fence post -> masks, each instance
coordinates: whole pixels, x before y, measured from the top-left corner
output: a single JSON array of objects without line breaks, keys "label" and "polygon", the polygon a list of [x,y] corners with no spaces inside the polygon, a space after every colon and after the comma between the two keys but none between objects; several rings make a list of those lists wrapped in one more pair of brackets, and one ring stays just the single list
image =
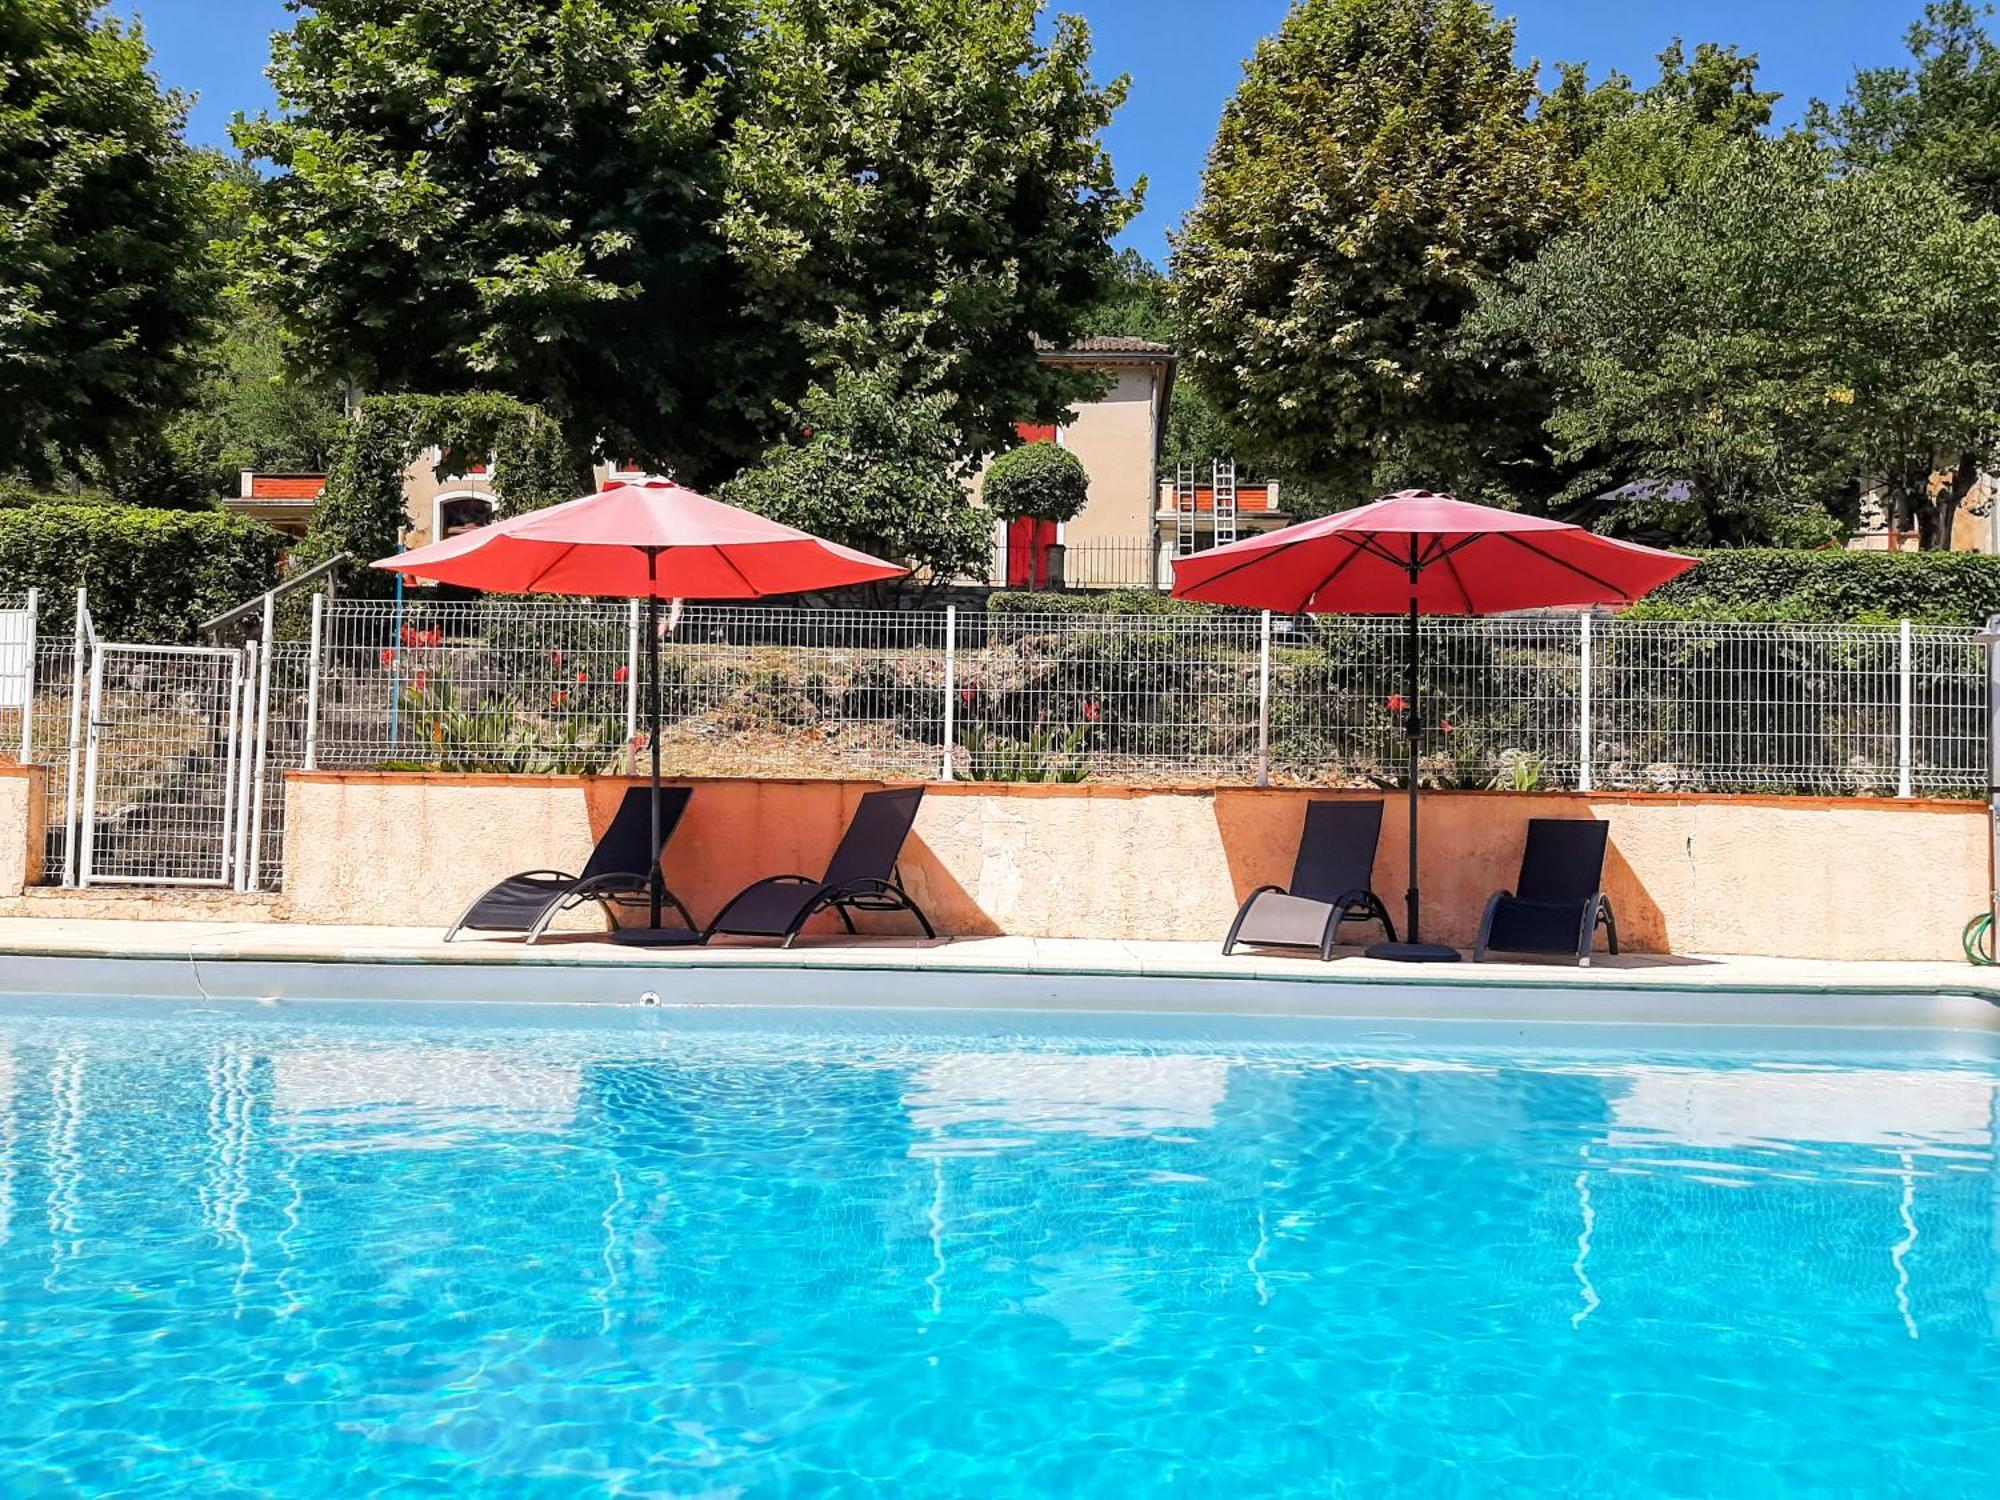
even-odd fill
[{"label": "fence post", "polygon": [[1898,797],[1905,798],[1913,797],[1913,630],[1911,621],[1906,618],[1900,621],[1898,776]]},{"label": "fence post", "polygon": [[1587,611],[1580,616],[1580,679],[1578,735],[1580,769],[1577,789],[1587,793],[1594,790],[1593,700],[1593,672],[1594,650],[1593,617]]},{"label": "fence post", "polygon": [[255,684],[257,677],[257,642],[247,644],[233,671],[239,682],[234,696],[241,719],[240,732],[232,737],[239,747],[235,763],[228,768],[238,779],[233,798],[235,811],[234,870],[233,888],[240,892],[248,892],[248,883],[251,776],[254,758],[255,702]]},{"label": "fence post", "polygon": [[266,810],[270,696],[275,624],[275,593],[267,593],[264,603],[255,724],[255,742],[249,836],[249,857],[243,886],[246,891],[258,889],[260,883],[262,847]]},{"label": "fence post", "polygon": [[79,881],[77,841],[79,836],[78,820],[80,759],[84,726],[84,690],[86,653],[91,629],[85,588],[77,588],[71,671],[71,685],[65,792],[65,823],[63,885],[67,888],[76,888]]},{"label": "fence post", "polygon": [[323,634],[323,618],[326,594],[315,591],[311,605],[306,715],[303,757],[303,769],[310,771],[317,769],[318,718],[321,687],[321,661]]},{"label": "fence post", "polygon": [[627,635],[625,714],[625,735],[628,762],[630,757],[629,748],[636,738],[638,730],[639,652],[641,621],[640,600],[634,598],[629,601]]},{"label": "fence post", "polygon": [[1257,768],[1256,785],[1266,788],[1270,783],[1269,743],[1272,667],[1272,612],[1267,609],[1261,612],[1260,630],[1258,710]]},{"label": "fence post", "polygon": [[[85,784],[83,789],[82,822],[87,828],[94,820],[96,798],[97,746],[101,713],[102,675],[102,645],[94,645],[90,675],[90,697],[88,715],[88,732],[89,747],[84,759]],[[92,870],[93,840],[86,834],[84,838],[78,880],[80,887],[89,887]]]},{"label": "fence post", "polygon": [[24,767],[33,760],[32,724],[37,675],[39,590],[31,587],[26,594],[26,619],[24,645],[24,689],[21,712],[19,761]]},{"label": "fence post", "polygon": [[953,751],[956,735],[955,705],[957,700],[956,683],[956,644],[957,606],[948,604],[945,613],[943,728],[942,735],[940,780],[948,782],[954,780]]}]

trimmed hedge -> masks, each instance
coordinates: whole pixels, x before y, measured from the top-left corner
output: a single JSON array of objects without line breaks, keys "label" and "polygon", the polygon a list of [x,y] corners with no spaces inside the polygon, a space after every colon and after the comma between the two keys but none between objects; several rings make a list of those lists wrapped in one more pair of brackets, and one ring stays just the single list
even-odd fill
[{"label": "trimmed hedge", "polygon": [[[1905,617],[1925,624],[1978,625],[2000,610],[2000,557],[1971,553],[1897,553],[1836,550],[1718,549],[1699,552],[1702,564],[1659,589],[1629,611],[1629,618],[1799,623],[1891,623]],[[987,607],[997,613],[1056,613],[1065,614],[1202,612],[1210,608],[1140,588],[1099,593],[994,593]]]},{"label": "trimmed hedge", "polygon": [[112,640],[170,643],[194,640],[200,622],[271,587],[276,582],[284,538],[268,526],[220,511],[185,512],[51,499],[23,507],[0,509],[0,595],[41,589],[42,628],[55,634],[68,631],[76,587],[88,588],[93,621],[100,636]]},{"label": "trimmed hedge", "polygon": [[1075,454],[1052,443],[1032,443],[1002,453],[991,464],[982,482],[981,499],[989,510],[1001,517],[1028,517],[1060,523],[1074,519],[1087,502],[1089,480],[1085,468]]},{"label": "trimmed hedge", "polygon": [[1834,550],[1733,549],[1701,551],[1702,564],[1654,592],[1631,612],[1633,618],[1706,619],[1811,623],[1888,623],[1907,617],[1920,623],[1976,625],[2000,610],[2000,557],[1971,553],[1898,553]]}]

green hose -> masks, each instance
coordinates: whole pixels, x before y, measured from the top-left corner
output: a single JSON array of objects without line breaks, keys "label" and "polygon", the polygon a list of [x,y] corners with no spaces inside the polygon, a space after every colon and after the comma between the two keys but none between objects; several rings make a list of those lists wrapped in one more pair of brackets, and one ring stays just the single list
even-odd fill
[{"label": "green hose", "polygon": [[1991,913],[1983,913],[1969,920],[1962,933],[1962,946],[1967,961],[1975,966],[1992,967],[1999,963],[1995,956],[1993,919]]}]

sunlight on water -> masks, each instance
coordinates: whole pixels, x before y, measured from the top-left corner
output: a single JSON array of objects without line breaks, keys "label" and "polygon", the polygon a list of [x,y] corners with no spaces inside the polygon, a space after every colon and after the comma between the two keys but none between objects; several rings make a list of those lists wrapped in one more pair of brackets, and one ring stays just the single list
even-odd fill
[{"label": "sunlight on water", "polygon": [[1530,1491],[1598,1496],[2000,1494],[2000,1064],[1977,1057],[1839,1047],[1725,1056],[1621,1050],[1608,1027],[1503,1049],[1445,1031],[1376,1037],[1295,1023],[1220,1030],[1130,1018],[1102,1038],[1029,1017],[747,1014],[290,1010],[68,1013],[55,1008],[0,1018],[0,1495],[1447,1495]]}]

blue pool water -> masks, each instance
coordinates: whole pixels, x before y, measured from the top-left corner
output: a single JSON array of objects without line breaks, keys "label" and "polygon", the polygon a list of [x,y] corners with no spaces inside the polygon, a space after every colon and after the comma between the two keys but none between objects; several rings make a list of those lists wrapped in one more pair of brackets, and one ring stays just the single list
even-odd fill
[{"label": "blue pool water", "polygon": [[0,1495],[902,1496],[1981,1495],[2000,1493],[2000,1065],[1979,1053],[1795,1037],[1707,1057],[1605,1027],[1486,1040],[1463,1032],[1126,1020],[1101,1037],[1054,1018],[532,1011],[269,1008],[171,1014],[132,1007],[0,1014]]}]

